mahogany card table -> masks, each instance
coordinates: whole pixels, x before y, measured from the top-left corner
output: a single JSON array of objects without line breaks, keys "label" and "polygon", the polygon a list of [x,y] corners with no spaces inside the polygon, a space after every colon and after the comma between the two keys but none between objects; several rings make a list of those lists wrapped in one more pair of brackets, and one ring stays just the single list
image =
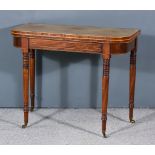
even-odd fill
[{"label": "mahogany card table", "polygon": [[61,25],[38,24],[25,24],[14,27],[11,32],[13,36],[14,47],[20,47],[22,51],[23,57],[23,86],[24,108],[24,125],[21,127],[25,128],[28,123],[29,101],[29,84],[30,86],[30,96],[31,106],[30,110],[33,111],[34,107],[35,85],[35,53],[36,49],[43,50],[47,50],[52,52],[56,51],[73,52],[83,53],[98,54],[102,55],[103,61],[103,66],[102,89],[102,114],[101,118],[102,122],[102,132],[104,137],[106,137],[106,129],[107,113],[108,99],[109,79],[110,61],[111,55],[118,54],[124,54],[130,52],[130,69],[129,92],[129,119],[131,123],[135,122],[133,119],[134,97],[135,88],[136,68],[136,61],[137,43],[137,39],[140,33],[140,29],[128,28],[107,28],[88,26]]}]

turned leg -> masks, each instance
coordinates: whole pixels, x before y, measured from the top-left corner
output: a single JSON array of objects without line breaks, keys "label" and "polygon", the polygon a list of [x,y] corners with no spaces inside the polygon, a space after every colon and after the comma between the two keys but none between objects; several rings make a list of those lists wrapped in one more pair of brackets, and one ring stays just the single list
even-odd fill
[{"label": "turned leg", "polygon": [[24,128],[27,126],[28,122],[28,118],[29,104],[29,56],[28,51],[26,54],[26,52],[24,53],[23,51],[23,88],[24,104],[24,125],[21,127]]},{"label": "turned leg", "polygon": [[133,116],[134,100],[135,89],[136,73],[136,49],[134,49],[131,51],[130,58],[130,80],[129,93],[130,91],[129,98],[129,119],[131,123],[132,123],[136,122],[133,120]]},{"label": "turned leg", "polygon": [[109,83],[109,78],[110,62],[110,58],[104,58],[104,55],[103,58],[103,70],[102,85],[102,132],[104,137],[106,138],[106,129],[107,113],[108,99]]},{"label": "turned leg", "polygon": [[34,102],[35,94],[35,50],[31,50],[33,49],[29,50],[29,58],[30,72],[30,93],[31,105],[31,109],[29,110],[33,111],[34,110],[34,106],[35,100]]}]

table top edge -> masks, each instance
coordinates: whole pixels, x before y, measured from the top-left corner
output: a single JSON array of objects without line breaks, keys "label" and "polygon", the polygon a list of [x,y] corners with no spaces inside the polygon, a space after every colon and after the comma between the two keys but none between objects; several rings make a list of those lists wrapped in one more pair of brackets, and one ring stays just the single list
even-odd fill
[{"label": "table top edge", "polygon": [[[121,30],[127,29],[131,30],[131,29],[135,30],[135,33],[131,34],[133,35],[127,36],[118,37],[108,36],[104,36],[90,35],[86,35],[80,34],[82,35],[76,34],[66,34],[60,33],[44,32],[40,32],[26,31],[22,31],[17,29],[21,27],[19,26],[29,25],[27,24],[23,24],[18,26],[17,26],[11,29],[11,33],[12,35],[18,37],[16,36],[21,37],[44,37],[53,38],[51,37],[57,38],[74,39],[72,38],[77,39],[88,39],[94,41],[92,40],[100,41],[104,41],[102,42],[106,41],[113,42],[122,41],[129,42],[134,39],[140,35],[141,31],[140,29],[126,28],[111,28],[114,29],[120,29],[118,30],[123,29]],[[89,26],[90,29],[90,27],[95,28],[100,28],[98,29],[103,28],[104,30],[104,27],[99,27]],[[85,26],[79,26],[81,27],[88,28]],[[64,25],[67,26],[74,26],[72,25]],[[65,26],[63,25],[57,25],[60,26]],[[47,24],[42,24],[45,25]],[[49,25],[48,23],[47,25]],[[56,24],[55,26],[57,26]]]}]

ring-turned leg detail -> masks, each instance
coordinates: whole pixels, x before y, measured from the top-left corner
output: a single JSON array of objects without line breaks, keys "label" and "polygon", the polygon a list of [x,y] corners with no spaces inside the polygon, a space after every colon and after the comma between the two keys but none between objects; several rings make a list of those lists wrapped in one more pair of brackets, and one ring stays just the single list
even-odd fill
[{"label": "ring-turned leg detail", "polygon": [[102,121],[102,132],[104,137],[106,138],[106,129],[107,113],[108,99],[109,83],[109,78],[110,62],[110,58],[107,59],[103,58],[103,71],[102,86],[102,119],[101,117]]},{"label": "ring-turned leg detail", "polygon": [[29,51],[29,58],[30,72],[30,95],[31,103],[31,107],[30,111],[33,111],[34,109],[35,100],[34,102],[35,98],[35,50],[31,49]]},{"label": "ring-turned leg detail", "polygon": [[136,73],[136,49],[134,49],[131,51],[130,58],[130,84],[129,93],[130,91],[129,98],[129,119],[131,123],[135,123],[134,119],[133,121],[133,117],[134,101],[135,89]]},{"label": "ring-turned leg detail", "polygon": [[22,125],[22,128],[25,128],[26,127],[28,123],[28,119],[29,105],[29,56],[28,51],[27,53],[23,53],[23,91],[24,95],[23,93],[24,99],[24,125]]}]

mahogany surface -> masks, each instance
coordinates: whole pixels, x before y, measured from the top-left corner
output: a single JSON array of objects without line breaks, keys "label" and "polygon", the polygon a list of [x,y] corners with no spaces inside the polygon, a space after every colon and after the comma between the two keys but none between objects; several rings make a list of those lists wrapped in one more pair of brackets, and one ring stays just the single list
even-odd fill
[{"label": "mahogany surface", "polygon": [[22,48],[23,58],[23,85],[24,107],[24,122],[23,129],[27,126],[28,122],[29,100],[29,82],[30,84],[31,110],[32,112],[34,108],[35,88],[35,53],[36,49],[47,50],[50,52],[57,51],[72,52],[89,53],[94,54],[98,54],[102,55],[103,61],[102,92],[102,133],[105,138],[107,115],[108,99],[109,85],[110,63],[110,59],[112,54],[123,54],[131,51],[130,60],[130,69],[129,92],[129,118],[130,122],[134,122],[133,118],[134,98],[135,87],[136,73],[136,63],[137,41],[138,36],[141,30],[132,28],[107,28],[88,26],[62,25],[38,24],[25,24],[14,27],[11,32],[13,36],[13,42],[14,46]]}]

